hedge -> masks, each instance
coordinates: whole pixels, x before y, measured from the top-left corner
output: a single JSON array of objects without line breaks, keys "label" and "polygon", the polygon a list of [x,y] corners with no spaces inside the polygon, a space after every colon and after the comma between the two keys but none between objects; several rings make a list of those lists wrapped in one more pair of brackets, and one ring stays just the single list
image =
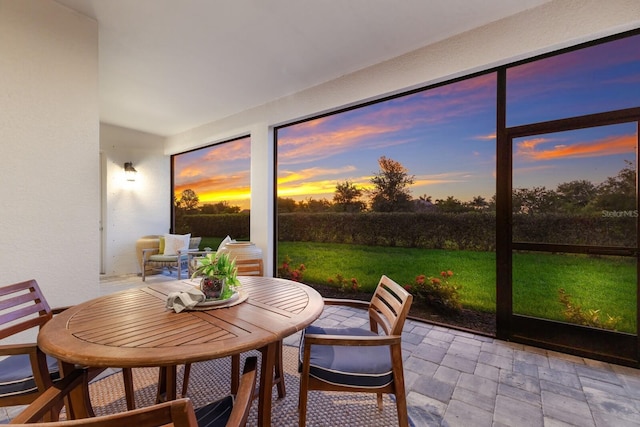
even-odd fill
[{"label": "hedge", "polygon": [[[494,212],[439,213],[435,212],[407,213],[315,213],[298,212],[294,213],[282,213],[278,215],[278,241],[309,241],[327,243],[339,243],[378,246],[489,251],[495,251],[496,221]],[[635,218],[623,217],[580,216],[556,214],[539,214],[535,215],[513,215],[514,241],[584,245],[617,246],[635,247]],[[215,237],[231,236],[241,238],[249,238],[249,213],[237,214],[197,215],[186,216],[185,219],[193,235]]]},{"label": "hedge", "polygon": [[250,215],[247,213],[240,213],[238,214],[213,214],[185,215],[184,220],[192,235],[206,237],[224,237],[228,235],[235,239],[236,238],[242,239],[249,238],[250,234]]}]

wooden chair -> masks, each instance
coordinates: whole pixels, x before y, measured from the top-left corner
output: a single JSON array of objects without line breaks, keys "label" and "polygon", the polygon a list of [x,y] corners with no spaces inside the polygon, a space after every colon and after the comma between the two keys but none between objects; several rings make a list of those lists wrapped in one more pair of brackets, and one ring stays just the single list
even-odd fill
[{"label": "wooden chair", "polygon": [[237,275],[242,276],[264,276],[263,259],[243,259],[241,260],[234,260],[237,268]]},{"label": "wooden chair", "polygon": [[[119,427],[124,426],[147,427],[169,426],[184,427],[245,427],[256,386],[257,368],[257,357],[251,357],[246,360],[239,390],[236,396],[228,396],[194,411],[191,401],[184,398],[124,412],[92,418],[70,419],[66,421],[46,422],[45,417],[52,409],[61,408],[63,402],[67,401],[67,414],[73,418],[73,405],[67,397],[73,391],[87,383],[89,372],[85,369],[77,369],[49,388],[22,412],[12,420],[10,425],[40,425],[51,427],[87,426],[92,427]],[[85,400],[89,396],[83,393]]]},{"label": "wooden chair", "polygon": [[304,427],[306,420],[306,409],[309,390],[315,390],[376,393],[378,408],[382,410],[382,393],[391,393],[395,395],[399,425],[404,427],[408,426],[408,420],[402,363],[401,340],[402,329],[412,302],[412,295],[399,285],[387,277],[383,275],[370,302],[325,299],[325,305],[342,305],[368,309],[370,329],[354,328],[327,328],[311,325],[304,330],[301,339],[299,357],[301,372],[299,403],[299,425]]},{"label": "wooden chair", "polygon": [[[26,405],[32,402],[60,378],[58,361],[44,354],[34,342],[26,343],[0,345],[0,356],[9,356],[0,361],[0,406]],[[51,309],[38,285],[35,279],[10,285],[0,288],[0,340],[37,328],[41,328],[54,315],[66,308]],[[128,405],[133,405],[133,387],[130,370],[123,370]],[[91,373],[93,377],[103,370],[94,369]]]},{"label": "wooden chair", "polygon": [[[17,344],[6,344],[0,345],[0,356],[9,356],[0,362],[0,406],[26,405],[32,402],[60,377],[57,360],[46,356],[34,342]],[[0,288],[0,339],[4,339],[35,328],[40,328],[53,317],[53,312],[48,304],[35,280],[30,280]]]}]

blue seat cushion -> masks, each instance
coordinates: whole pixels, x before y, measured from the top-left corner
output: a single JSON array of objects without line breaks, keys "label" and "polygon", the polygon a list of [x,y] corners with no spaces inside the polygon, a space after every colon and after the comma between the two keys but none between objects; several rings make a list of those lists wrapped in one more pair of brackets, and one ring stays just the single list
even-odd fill
[{"label": "blue seat cushion", "polygon": [[195,410],[197,420],[199,427],[224,427],[229,419],[233,408],[234,400],[233,396],[229,395],[229,396]]},{"label": "blue seat cushion", "polygon": [[[391,383],[393,379],[392,364],[389,346],[345,346],[311,345],[310,375],[318,379],[326,382],[345,386],[378,388]],[[305,334],[356,336],[378,336],[369,330],[358,328],[327,328],[311,325],[305,329],[302,335],[299,352],[299,366],[302,367]]]},{"label": "blue seat cushion", "polygon": [[[0,396],[7,396],[17,394],[21,394],[37,390],[37,386],[33,377],[29,356],[25,354],[21,355],[12,355],[0,361]],[[51,379],[54,381],[60,378],[57,360],[47,355],[47,363]]]}]

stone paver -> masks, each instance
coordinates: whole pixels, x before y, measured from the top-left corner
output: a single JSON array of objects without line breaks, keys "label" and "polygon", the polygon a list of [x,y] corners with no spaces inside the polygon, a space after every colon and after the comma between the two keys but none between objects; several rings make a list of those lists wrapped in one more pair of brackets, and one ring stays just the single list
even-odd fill
[{"label": "stone paver", "polygon": [[493,423],[493,415],[491,411],[486,411],[464,402],[454,400],[448,405],[443,425],[450,426],[474,426],[481,427],[485,426],[490,427]]}]

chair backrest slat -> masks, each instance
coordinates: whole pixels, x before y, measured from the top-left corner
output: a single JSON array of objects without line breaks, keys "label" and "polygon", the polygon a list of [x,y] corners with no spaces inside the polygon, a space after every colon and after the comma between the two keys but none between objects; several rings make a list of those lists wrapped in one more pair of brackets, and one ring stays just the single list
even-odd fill
[{"label": "chair backrest slat", "polygon": [[245,259],[241,260],[236,260],[235,262],[237,269],[237,275],[242,276],[263,276],[264,274],[263,262],[262,259]]},{"label": "chair backrest slat", "polygon": [[402,287],[388,277],[383,275],[372,298],[369,310],[370,319],[382,327],[387,335],[401,335],[405,320],[408,314],[413,298],[411,294]]},{"label": "chair backrest slat", "polygon": [[34,327],[39,327],[45,324],[52,316],[52,311],[35,280],[31,280],[0,288],[0,327],[0,339],[7,337]]}]

